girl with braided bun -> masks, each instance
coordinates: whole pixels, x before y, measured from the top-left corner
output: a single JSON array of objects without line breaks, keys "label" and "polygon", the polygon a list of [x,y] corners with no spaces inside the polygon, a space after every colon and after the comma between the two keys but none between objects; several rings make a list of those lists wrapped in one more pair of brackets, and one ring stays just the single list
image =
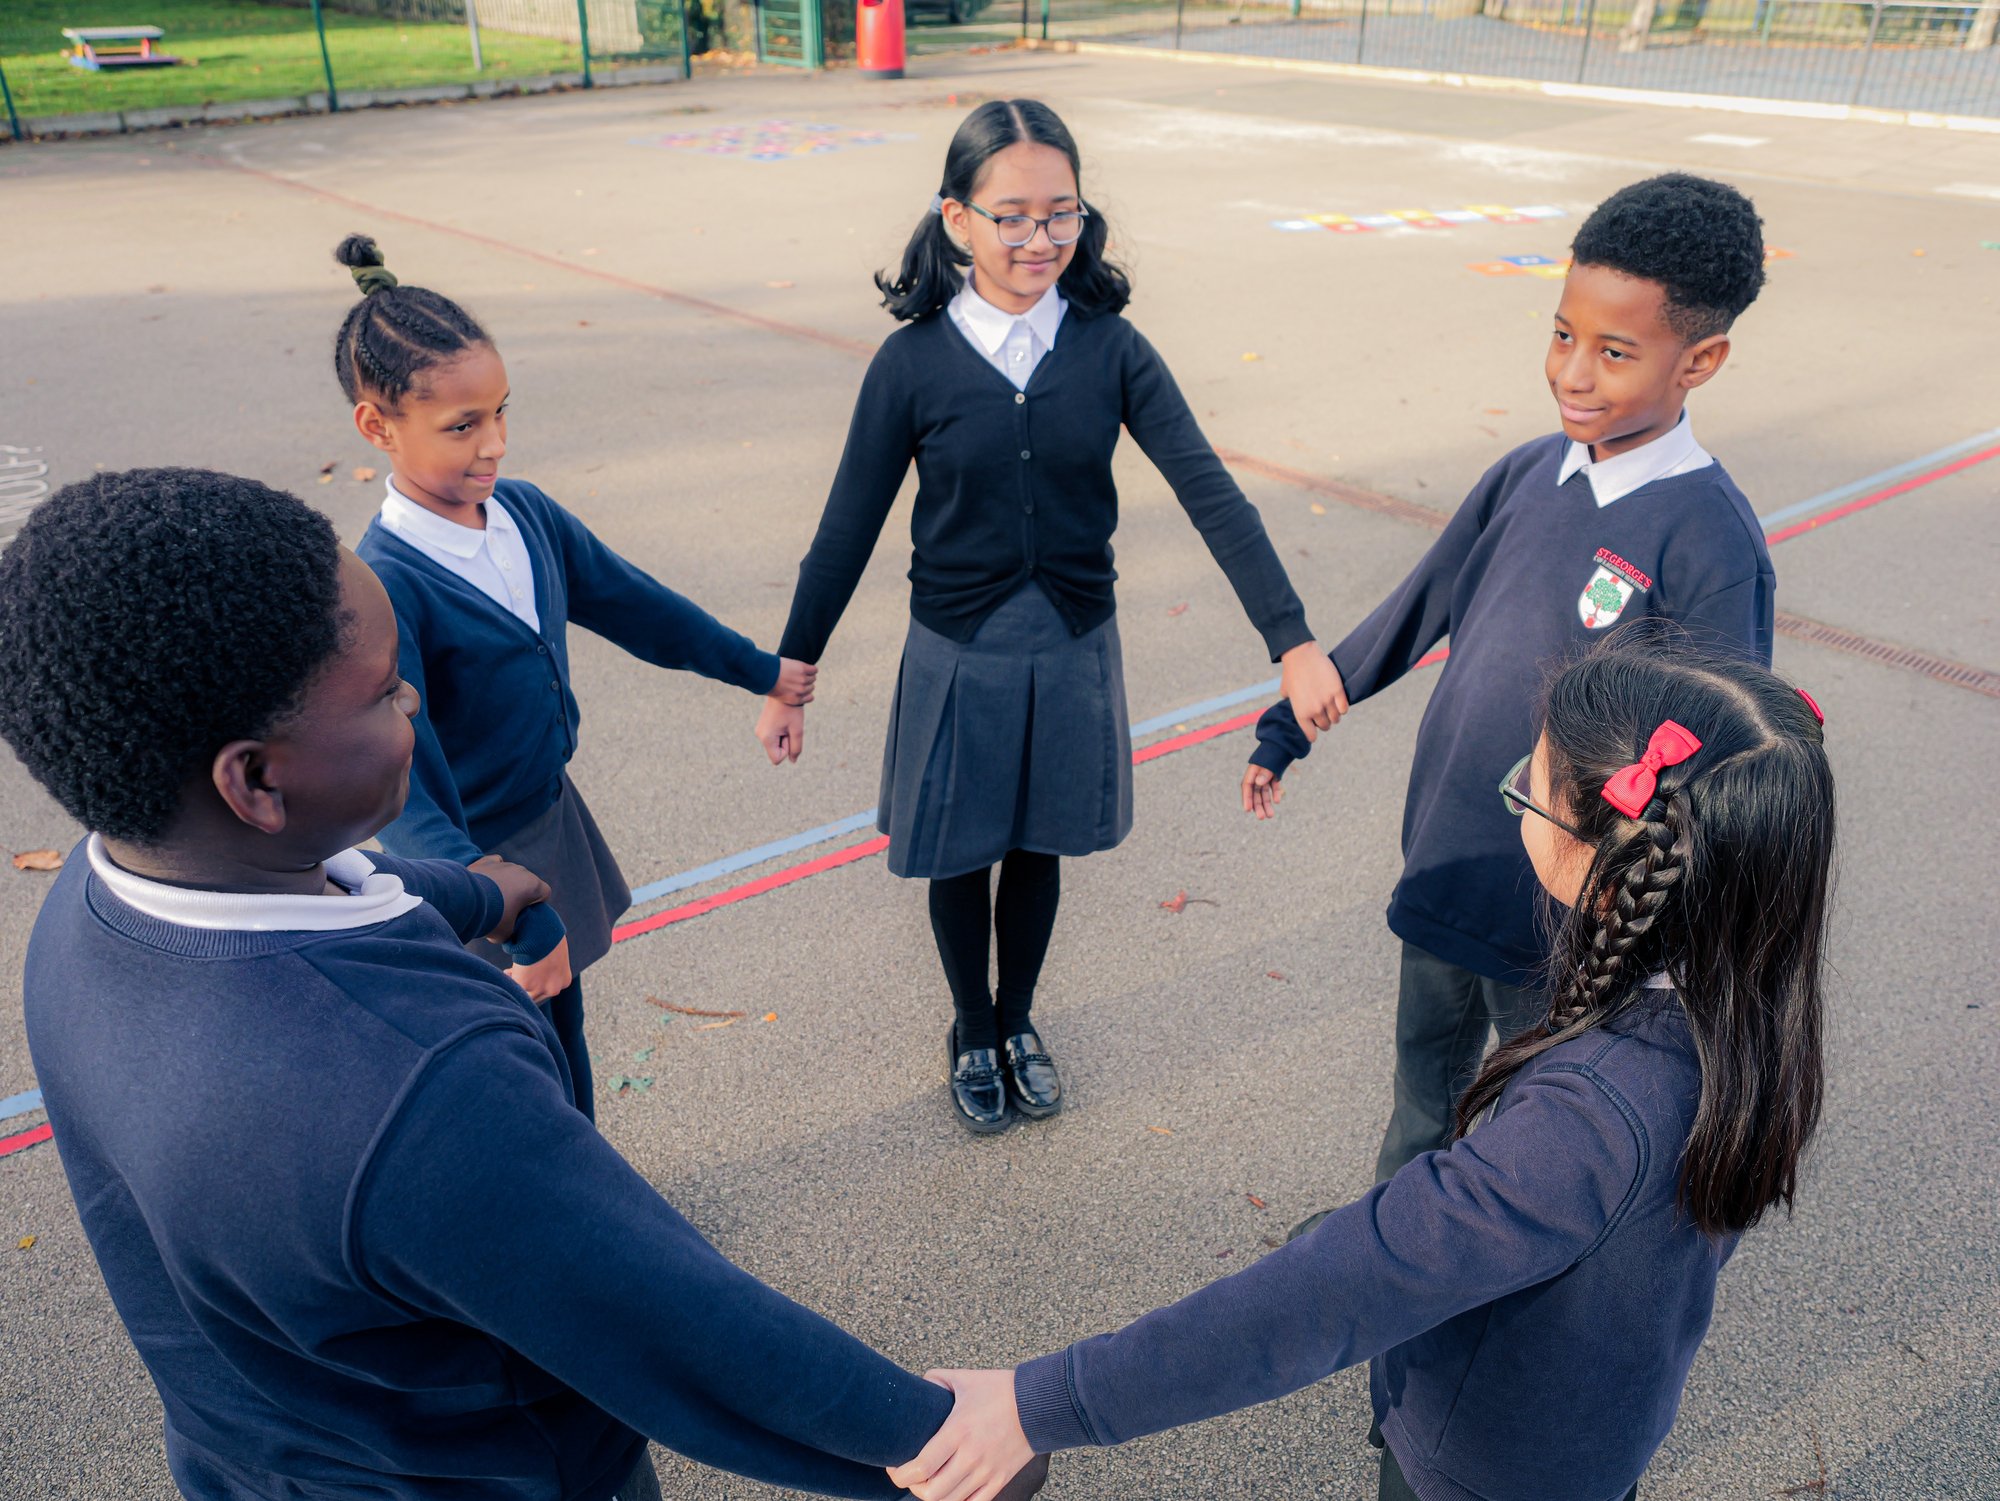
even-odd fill
[{"label": "girl with braided bun", "polygon": [[1743,1234],[1776,1205],[1790,1210],[1822,1101],[1822,959],[1834,844],[1834,790],[1816,704],[1760,665],[1641,621],[1558,672],[1546,690],[1538,742],[1500,786],[1540,883],[1559,910],[1545,1018],[1497,1049],[1458,1106],[1456,1141],[1416,1159],[1250,1267],[1128,1325],[1006,1371],[933,1371],[957,1396],[953,1415],[917,1459],[889,1473],[924,1501],[986,1501],[1028,1453],[1115,1443],[1274,1398],[1367,1360],[1383,1501],[1634,1501],[1641,1474],[1672,1426],[1688,1370],[1708,1328],[1718,1276]]},{"label": "girl with braided bun", "polygon": [[400,673],[423,698],[406,810],[379,835],[384,849],[403,858],[448,858],[467,864],[495,852],[540,874],[553,893],[504,945],[472,944],[545,1006],[565,1049],[579,1110],[594,1114],[579,976],[610,947],[612,925],[630,903],[629,887],[565,767],[577,748],[579,709],[571,688],[566,631],[572,621],[660,667],[689,670],[795,706],[810,701],[817,668],[766,652],[604,545],[583,523],[534,485],[498,475],[507,447],[508,378],[491,336],[461,306],[432,290],[399,284],[372,238],[351,234],[334,251],[362,291],[334,340],[334,368],[358,431],[391,461],[387,497],[356,549],[388,589],[400,627]]}]

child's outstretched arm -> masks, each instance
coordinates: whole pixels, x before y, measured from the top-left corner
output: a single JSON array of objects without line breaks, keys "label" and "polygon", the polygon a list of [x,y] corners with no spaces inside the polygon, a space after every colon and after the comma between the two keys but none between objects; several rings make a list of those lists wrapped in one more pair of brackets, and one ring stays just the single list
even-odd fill
[{"label": "child's outstretched arm", "polygon": [[1588,1069],[1547,1070],[1521,1082],[1505,1108],[1449,1149],[1423,1155],[1309,1232],[1246,1268],[1128,1325],[1002,1372],[934,1372],[957,1393],[953,1414],[916,1459],[889,1472],[923,1501],[987,1501],[987,1481],[1023,1452],[1112,1445],[1279,1397],[1374,1356],[1465,1311],[1557,1276],[1593,1248],[1625,1212],[1647,1158],[1622,1101]]},{"label": "child's outstretched arm", "polygon": [[[1507,460],[1486,473],[1412,571],[1330,654],[1345,709],[1397,681],[1444,637],[1450,626],[1452,598],[1459,577],[1503,488]],[[1245,811],[1267,819],[1276,808],[1278,783],[1293,762],[1309,754],[1315,735],[1300,723],[1289,699],[1281,699],[1265,712],[1255,727],[1258,744],[1242,782]]]},{"label": "child's outstretched arm", "polygon": [[1166,366],[1147,341],[1134,332],[1123,372],[1124,425],[1167,481],[1232,586],[1250,620],[1262,636],[1273,660],[1283,662],[1283,690],[1296,712],[1314,730],[1331,727],[1346,707],[1339,679],[1312,637],[1303,608],[1254,505],[1247,499],[1204,435]]},{"label": "child's outstretched arm", "polygon": [[721,1255],[567,1103],[548,1043],[496,1009],[494,1024],[453,1042],[427,1063],[356,1173],[350,1249],[357,1272],[406,1307],[482,1330],[629,1426],[703,1463],[794,1489],[850,1497],[895,1497],[884,1467],[910,1460],[943,1422],[952,1398],[758,1280]]}]

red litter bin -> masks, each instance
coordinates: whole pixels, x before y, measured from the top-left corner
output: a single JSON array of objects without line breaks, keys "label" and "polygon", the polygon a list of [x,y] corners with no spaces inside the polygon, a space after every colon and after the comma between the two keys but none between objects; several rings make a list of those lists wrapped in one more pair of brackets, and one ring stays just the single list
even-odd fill
[{"label": "red litter bin", "polygon": [[856,10],[856,56],[860,76],[873,79],[899,79],[905,76],[905,28],[903,0],[859,0]]}]

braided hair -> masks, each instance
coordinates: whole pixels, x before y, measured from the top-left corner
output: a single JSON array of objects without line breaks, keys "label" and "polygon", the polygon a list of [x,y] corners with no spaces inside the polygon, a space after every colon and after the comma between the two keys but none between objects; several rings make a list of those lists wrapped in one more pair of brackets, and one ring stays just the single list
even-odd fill
[{"label": "braided hair", "polygon": [[451,361],[470,348],[493,342],[482,326],[455,302],[426,288],[402,285],[387,268],[377,243],[366,235],[350,234],[335,248],[334,259],[350,270],[362,296],[345,317],[334,343],[334,368],[344,394],[350,402],[372,400],[393,413],[406,395],[418,390],[424,372]]},{"label": "braided hair", "polygon": [[[1673,994],[1686,1017],[1702,1074],[1701,1095],[1680,1167],[1681,1202],[1701,1229],[1716,1235],[1746,1230],[1773,1204],[1792,1205],[1801,1157],[1817,1127],[1823,1091],[1823,1010],[1820,973],[1833,867],[1834,790],[1817,711],[1805,697],[1754,661],[1701,648],[1675,627],[1645,620],[1616,630],[1589,655],[1559,670],[1548,685],[1542,719],[1551,798],[1594,851],[1575,903],[1558,916],[1551,944],[1548,1017],[1495,1051],[1457,1107],[1457,1132],[1466,1134],[1531,1058]],[[1702,745],[1688,760],[1660,770],[1654,796],[1630,818],[1601,795],[1611,775],[1639,759],[1655,729],[1668,719],[1688,728]],[[1647,987],[1658,974],[1668,977],[1672,993]]]}]

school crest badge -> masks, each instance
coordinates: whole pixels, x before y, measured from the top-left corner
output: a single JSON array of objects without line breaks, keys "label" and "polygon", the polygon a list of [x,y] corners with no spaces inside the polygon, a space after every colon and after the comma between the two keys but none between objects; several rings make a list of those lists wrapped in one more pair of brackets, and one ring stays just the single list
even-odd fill
[{"label": "school crest badge", "polygon": [[1635,594],[1649,590],[1653,581],[1651,577],[1610,550],[1599,548],[1593,561],[1593,571],[1577,603],[1578,612],[1584,627],[1594,630],[1607,628],[1618,620]]}]

